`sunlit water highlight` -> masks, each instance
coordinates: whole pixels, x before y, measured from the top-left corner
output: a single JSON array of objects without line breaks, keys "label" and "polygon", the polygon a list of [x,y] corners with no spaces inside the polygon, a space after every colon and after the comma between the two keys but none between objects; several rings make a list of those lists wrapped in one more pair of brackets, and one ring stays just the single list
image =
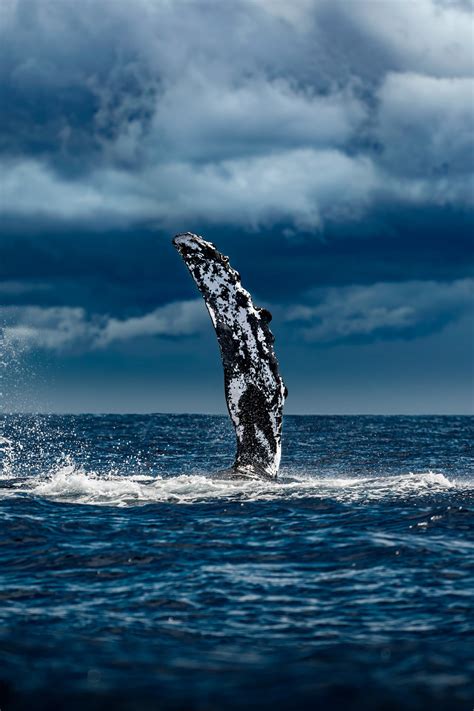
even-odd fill
[{"label": "sunlit water highlight", "polygon": [[3,416],[0,443],[0,709],[100,708],[104,709],[339,708],[374,709],[471,708],[474,697],[474,512],[474,474],[472,468],[472,419],[459,417],[289,417],[285,420],[284,455],[279,481],[224,480],[214,474],[231,463],[234,441],[226,417],[158,416]]}]

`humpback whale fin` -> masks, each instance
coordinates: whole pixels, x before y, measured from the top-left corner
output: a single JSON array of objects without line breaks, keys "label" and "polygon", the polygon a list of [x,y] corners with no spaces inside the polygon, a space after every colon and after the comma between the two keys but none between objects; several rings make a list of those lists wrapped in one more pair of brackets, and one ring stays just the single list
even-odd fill
[{"label": "humpback whale fin", "polygon": [[272,316],[268,311],[254,306],[250,294],[241,286],[239,273],[230,266],[228,258],[221,254],[213,244],[192,233],[186,233],[175,236],[173,243],[185,262],[204,299],[215,329],[220,348],[224,372],[225,393],[228,410],[236,431],[237,445],[236,459],[232,470],[234,474],[255,477],[261,476],[273,478],[277,476],[281,455],[282,410],[287,391],[279,372],[273,346],[274,338],[268,326]]}]

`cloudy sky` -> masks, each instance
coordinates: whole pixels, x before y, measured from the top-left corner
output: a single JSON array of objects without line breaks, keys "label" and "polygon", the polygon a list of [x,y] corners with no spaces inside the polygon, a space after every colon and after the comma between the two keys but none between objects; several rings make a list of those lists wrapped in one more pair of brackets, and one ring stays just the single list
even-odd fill
[{"label": "cloudy sky", "polygon": [[170,241],[176,232],[193,231],[211,239],[231,260],[258,304],[272,310],[277,353],[289,390],[288,413],[466,413],[472,411],[473,364],[473,150],[474,92],[473,21],[471,0],[124,0],[2,0],[0,12],[1,196],[0,287],[2,410],[109,411],[224,412],[225,406],[218,350],[208,316],[192,281]]}]

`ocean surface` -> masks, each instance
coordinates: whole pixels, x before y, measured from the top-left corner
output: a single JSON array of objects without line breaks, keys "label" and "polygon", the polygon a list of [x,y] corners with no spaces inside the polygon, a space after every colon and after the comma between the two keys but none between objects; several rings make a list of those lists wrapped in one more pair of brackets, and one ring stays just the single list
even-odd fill
[{"label": "ocean surface", "polygon": [[227,418],[206,416],[10,416],[0,418],[0,709],[162,710],[281,709],[438,709],[471,711],[474,706],[474,473],[472,463],[472,417],[285,417],[281,474],[277,482],[220,480],[212,474],[232,463],[235,436]]}]

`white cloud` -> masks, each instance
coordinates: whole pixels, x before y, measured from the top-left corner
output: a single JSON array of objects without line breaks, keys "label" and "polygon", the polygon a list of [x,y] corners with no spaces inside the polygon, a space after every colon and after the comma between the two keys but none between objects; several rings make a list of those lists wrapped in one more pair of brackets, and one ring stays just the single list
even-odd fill
[{"label": "white cloud", "polygon": [[97,347],[105,347],[114,342],[135,339],[140,337],[161,336],[173,336],[192,335],[209,326],[209,318],[202,299],[186,301],[176,302],[164,305],[145,315],[121,320],[114,318],[109,319],[101,330],[96,341]]},{"label": "white cloud", "polygon": [[351,286],[313,291],[306,303],[282,309],[279,316],[287,323],[291,325],[298,336],[309,342],[330,343],[344,341],[348,339],[401,338],[425,334],[438,330],[471,308],[474,303],[474,279],[464,279],[451,282],[413,281],[398,283],[378,283],[368,286]]},{"label": "white cloud", "polygon": [[0,322],[2,326],[2,341],[4,347],[21,350],[39,349],[54,350],[60,351],[75,346],[89,347],[97,336],[99,325],[87,319],[84,309],[69,307],[10,306],[9,306],[0,308]]},{"label": "white cloud", "polygon": [[157,101],[156,111],[144,142],[148,158],[183,160],[216,161],[267,154],[276,148],[319,147],[325,148],[343,145],[349,140],[366,117],[366,109],[350,90],[336,90],[328,95],[320,95],[310,88],[299,88],[282,78],[271,80],[263,76],[241,77],[235,82],[229,81],[228,77],[212,77],[190,68],[184,78],[166,88]]},{"label": "white cloud", "polygon": [[212,222],[229,221],[239,224],[257,226],[288,219],[305,228],[317,228],[325,217],[358,212],[370,199],[370,193],[375,185],[374,170],[367,158],[351,158],[336,150],[325,151],[298,149],[257,157],[194,165],[173,162],[143,169],[140,173],[131,174],[127,171],[116,169],[99,170],[80,180],[61,181],[55,174],[36,161],[9,163],[3,166],[4,179],[3,196],[9,212],[33,216],[56,216],[67,219],[106,221],[115,225],[135,219],[153,220],[178,229],[197,219],[206,219]]},{"label": "white cloud", "polygon": [[[336,343],[354,339],[401,338],[420,336],[439,330],[471,308],[474,302],[474,279],[465,279],[450,282],[414,281],[399,283],[379,283],[368,286],[352,286],[314,290],[308,294],[304,303],[287,306],[270,306],[276,320],[283,324],[288,336],[316,343]],[[102,314],[88,315],[82,308],[21,306],[1,307],[0,312],[4,347],[19,350],[45,349],[53,351],[90,350],[102,349],[143,338],[189,336],[211,331],[211,324],[202,299],[169,303],[143,315],[121,319]]]},{"label": "white cloud", "polygon": [[474,58],[472,50],[472,4],[469,8],[462,3],[448,2],[441,3],[434,0],[404,0],[400,1],[360,0],[356,2],[348,2],[344,0],[326,0],[322,7],[328,4],[335,19],[339,17],[344,23],[349,23],[355,35],[361,37],[368,47],[382,48],[394,70],[411,71],[439,77],[448,77],[471,76],[474,65]]},{"label": "white cloud", "polygon": [[383,160],[388,169],[400,175],[433,177],[440,173],[464,176],[472,171],[474,154],[473,126],[474,122],[474,78],[434,78],[411,73],[405,74],[390,73],[386,78],[379,92],[380,108],[378,118],[378,135],[385,148]]},{"label": "white cloud", "polygon": [[3,346],[12,350],[26,350],[41,349],[61,352],[73,350],[92,350],[105,348],[114,343],[146,337],[192,335],[210,327],[209,318],[202,299],[197,299],[166,304],[145,315],[123,319],[119,319],[102,314],[88,315],[83,308],[65,307],[12,306],[0,307],[0,322],[2,326],[2,340]]}]

